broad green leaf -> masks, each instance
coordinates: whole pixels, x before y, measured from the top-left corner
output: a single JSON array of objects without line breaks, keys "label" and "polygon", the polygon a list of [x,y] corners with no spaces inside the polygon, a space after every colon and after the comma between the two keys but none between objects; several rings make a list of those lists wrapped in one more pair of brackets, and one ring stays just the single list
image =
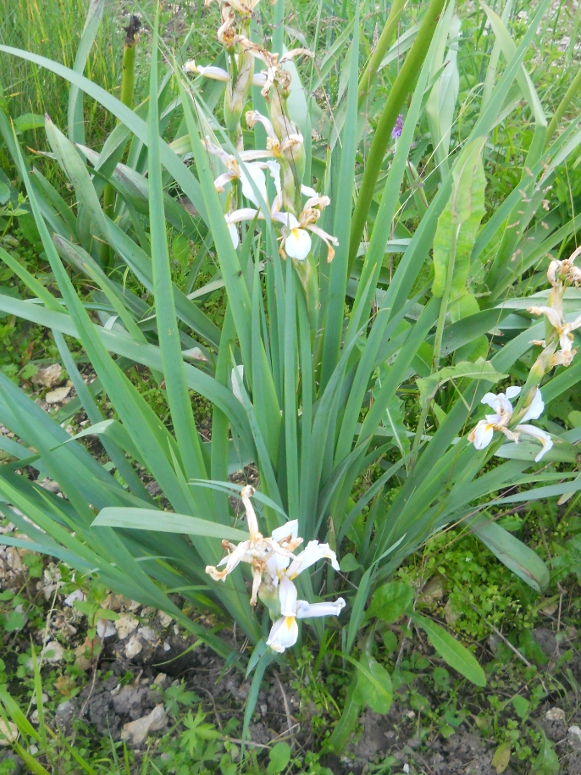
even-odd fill
[{"label": "broad green leaf", "polygon": [[14,119],[14,126],[17,134],[18,134],[31,129],[37,129],[43,127],[45,123],[45,117],[39,114],[27,113],[19,116]]},{"label": "broad green leaf", "polygon": [[475,534],[503,564],[535,590],[540,593],[546,588],[550,580],[550,575],[547,567],[541,558],[531,549],[514,536],[484,515],[480,515],[469,522],[470,528]]},{"label": "broad green leaf", "polygon": [[248,540],[248,533],[231,527],[207,520],[169,512],[164,512],[152,509],[109,507],[101,510],[94,521],[92,526],[108,526],[122,528],[179,533],[239,541]]},{"label": "broad green leaf", "polygon": [[433,246],[434,276],[432,292],[435,297],[442,298],[446,294],[452,321],[454,322],[470,314],[476,314],[479,310],[478,304],[467,287],[469,279],[471,255],[480,223],[485,213],[484,198],[486,182],[482,160],[482,154],[486,138],[481,136],[469,143],[463,150],[457,160],[452,171],[453,183],[452,190],[446,206],[439,218]]},{"label": "broad green leaf", "polygon": [[269,754],[269,763],[266,770],[267,775],[276,775],[284,771],[287,767],[290,761],[291,755],[291,749],[288,743],[284,742],[278,742],[271,750]]},{"label": "broad green leaf", "polygon": [[498,746],[491,761],[491,765],[495,768],[497,775],[499,775],[506,770],[510,761],[511,751],[511,745],[510,741],[506,741]]},{"label": "broad green leaf", "polygon": [[475,658],[470,652],[442,627],[426,617],[414,613],[412,617],[415,623],[425,631],[431,644],[439,655],[452,667],[477,686],[486,686],[486,677],[483,670]]},{"label": "broad green leaf", "polygon": [[[521,460],[533,462],[541,449],[541,445],[527,442],[503,444],[495,453],[498,457],[517,460]],[[576,464],[578,458],[578,449],[573,445],[557,439],[554,445],[543,457],[543,462],[564,462]]]},{"label": "broad green leaf", "polygon": [[482,358],[478,358],[477,362],[464,361],[442,369],[426,378],[418,378],[417,383],[420,393],[420,404],[425,407],[429,401],[435,397],[440,387],[449,381],[453,381],[457,379],[466,378],[477,380],[483,380],[494,384],[505,378],[509,375],[497,372],[490,362],[486,361]]},{"label": "broad green leaf", "polygon": [[543,732],[543,740],[537,757],[533,763],[530,771],[532,775],[557,775],[560,771],[560,767],[557,755],[552,744]]},{"label": "broad green leaf", "polygon": [[414,591],[412,587],[404,582],[393,581],[385,584],[375,590],[371,599],[370,605],[366,613],[366,619],[380,619],[388,624],[396,621],[408,611],[410,610],[413,602],[414,595]]},{"label": "broad green leaf", "polygon": [[368,705],[375,712],[381,714],[387,713],[392,704],[393,694],[392,682],[389,672],[369,654],[365,647],[362,654],[360,662],[355,663],[357,670],[357,684],[355,692],[355,698],[357,702]]},{"label": "broad green leaf", "polygon": [[340,563],[340,568],[343,573],[348,573],[356,570],[361,567],[359,563],[355,557],[352,553],[349,553],[342,556]]},{"label": "broad green leaf", "polygon": [[341,753],[352,738],[352,733],[358,721],[360,714],[365,704],[359,700],[359,693],[357,689],[358,683],[358,676],[356,673],[348,687],[341,717],[327,742],[330,749],[337,754]]},{"label": "broad green leaf", "polygon": [[521,695],[516,695],[511,701],[517,713],[521,719],[525,720],[528,715],[530,709],[531,703],[530,701]]}]

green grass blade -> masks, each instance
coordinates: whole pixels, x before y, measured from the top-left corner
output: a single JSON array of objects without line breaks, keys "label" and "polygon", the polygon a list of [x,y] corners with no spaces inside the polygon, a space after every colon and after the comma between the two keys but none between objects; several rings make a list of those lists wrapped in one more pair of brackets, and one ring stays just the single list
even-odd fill
[{"label": "green grass blade", "polygon": [[[91,0],[84,27],[76,54],[73,70],[82,75],[101,22],[105,5],[105,0]],[[84,134],[83,95],[78,86],[71,85],[69,94],[68,115],[68,136],[71,141],[84,143],[85,139]]]},{"label": "green grass blade", "polygon": [[156,24],[153,35],[150,80],[149,139],[150,222],[155,304],[157,316],[159,341],[169,406],[184,470],[188,478],[198,478],[208,476],[194,419],[187,385],[176,317],[165,221],[161,161],[159,149],[159,120],[157,99],[158,87],[158,33]]},{"label": "green grass blade", "polygon": [[343,333],[344,313],[344,302],[348,277],[350,227],[353,196],[357,142],[357,83],[359,48],[359,4],[355,10],[354,34],[351,49],[351,58],[347,110],[341,145],[341,156],[333,224],[333,234],[340,241],[329,269],[329,278],[326,299],[326,318],[324,322],[324,335],[320,387],[324,388],[337,362]]},{"label": "green grass blade", "polygon": [[93,522],[94,526],[105,526],[150,531],[159,531],[231,540],[240,542],[248,539],[248,533],[205,519],[151,509],[107,507],[101,510]]},{"label": "green grass blade", "polygon": [[[128,127],[143,144],[147,145],[147,124],[119,100],[112,96],[104,89],[83,76],[64,66],[44,57],[16,48],[0,45],[0,51],[24,59],[47,69],[62,77],[78,87],[102,105]],[[184,193],[191,201],[205,221],[206,213],[199,183],[193,175],[191,171],[167,145],[162,142],[160,151],[163,165],[180,186]]]}]

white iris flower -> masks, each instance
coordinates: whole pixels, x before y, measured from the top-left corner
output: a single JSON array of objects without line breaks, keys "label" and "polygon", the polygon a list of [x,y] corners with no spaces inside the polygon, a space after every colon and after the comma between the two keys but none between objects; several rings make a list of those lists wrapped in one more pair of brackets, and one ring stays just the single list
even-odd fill
[{"label": "white iris flower", "polygon": [[521,388],[516,386],[509,386],[505,393],[494,394],[489,392],[483,397],[481,403],[488,405],[494,410],[494,414],[486,415],[485,419],[478,422],[474,429],[469,433],[468,438],[474,445],[477,450],[483,449],[489,445],[492,440],[495,431],[500,431],[511,441],[518,442],[521,434],[527,435],[541,442],[542,448],[535,458],[535,462],[540,461],[545,454],[552,448],[553,444],[550,434],[525,422],[530,419],[538,419],[544,410],[544,403],[542,399],[540,389],[536,389],[533,399],[518,425],[512,429],[508,428],[514,409],[509,400],[519,395]]},{"label": "white iris flower", "polygon": [[[274,530],[269,538],[264,538],[259,531],[256,515],[250,500],[255,491],[253,487],[247,486],[241,490],[241,498],[245,507],[250,537],[236,546],[228,541],[221,542],[228,553],[217,566],[207,566],[206,571],[214,580],[223,580],[242,562],[248,562],[252,567],[253,578],[251,604],[256,606],[258,595],[271,608],[271,616],[277,617],[266,644],[279,653],[296,643],[298,636],[297,619],[333,615],[338,616],[345,605],[343,598],[339,598],[333,603],[322,602],[313,604],[300,600],[293,579],[320,560],[326,558],[330,560],[334,569],[339,570],[335,552],[326,544],[321,544],[315,540],[308,543],[304,551],[297,555],[292,552],[304,541],[298,535],[298,520],[293,520]],[[217,569],[224,564],[224,570]]]},{"label": "white iris flower", "polygon": [[264,170],[275,164],[276,168],[270,173],[276,176],[278,166],[277,162],[261,161],[256,160],[267,159],[273,155],[270,151],[241,151],[239,155],[242,166],[234,156],[227,153],[220,147],[206,139],[204,144],[209,153],[218,157],[226,167],[227,171],[216,178],[214,184],[218,193],[222,193],[226,184],[236,179],[240,180],[243,195],[253,203],[255,207],[259,207],[259,201],[252,183],[256,187],[263,199],[266,199],[266,180]]},{"label": "white iris flower", "polygon": [[271,629],[267,643],[270,648],[279,653],[284,652],[286,648],[292,647],[298,639],[298,628],[297,619],[320,617],[332,615],[337,617],[346,604],[343,598],[339,598],[333,603],[320,603],[310,604],[306,601],[298,600],[297,589],[286,573],[281,579],[279,589],[280,609],[281,617],[276,621]]},{"label": "white iris flower", "polygon": [[[327,196],[319,196],[312,188],[301,186],[302,193],[309,197],[298,217],[289,212],[280,212],[280,206],[281,194],[277,193],[270,213],[271,219],[283,225],[280,251],[283,256],[287,255],[299,261],[304,261],[310,252],[312,244],[310,233],[315,234],[327,244],[327,262],[332,261],[335,252],[333,246],[339,246],[337,238],[329,234],[316,225],[323,209],[331,203]],[[235,224],[242,221],[264,220],[264,215],[259,209],[244,208],[234,211],[225,216],[235,247],[239,245],[239,237]],[[279,165],[275,162],[269,162],[268,166],[275,181],[276,192],[280,191],[280,185],[276,178]]]}]

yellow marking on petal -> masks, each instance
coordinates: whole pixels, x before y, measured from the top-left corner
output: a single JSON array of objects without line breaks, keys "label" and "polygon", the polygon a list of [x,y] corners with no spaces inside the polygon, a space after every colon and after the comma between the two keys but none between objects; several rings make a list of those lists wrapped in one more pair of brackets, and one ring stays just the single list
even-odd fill
[{"label": "yellow marking on petal", "polygon": [[289,631],[290,630],[291,630],[294,625],[294,621],[295,621],[294,617],[290,616],[286,616],[288,617],[285,617],[285,625]]}]

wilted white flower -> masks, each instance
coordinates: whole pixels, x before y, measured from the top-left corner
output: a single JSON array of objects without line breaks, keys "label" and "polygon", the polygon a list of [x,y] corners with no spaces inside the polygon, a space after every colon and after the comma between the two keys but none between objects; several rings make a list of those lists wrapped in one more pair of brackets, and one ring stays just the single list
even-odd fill
[{"label": "wilted white flower", "polygon": [[264,79],[261,92],[264,97],[268,99],[270,89],[277,81],[284,92],[290,87],[292,77],[290,72],[282,68],[282,65],[298,56],[307,56],[312,57],[315,55],[310,50],[303,48],[297,48],[289,51],[279,57],[279,53],[274,53],[269,51],[259,44],[254,42],[239,34],[235,40],[241,45],[244,50],[249,52],[255,58],[263,62],[266,67],[262,74],[263,79]]},{"label": "wilted white flower", "polygon": [[302,146],[304,141],[302,135],[298,132],[288,132],[282,141],[278,138],[271,120],[257,111],[253,110],[246,113],[246,123],[249,128],[253,128],[257,123],[261,123],[265,130],[267,135],[267,149],[273,156],[280,157],[284,155],[288,156],[289,152],[293,154],[297,146]]},{"label": "wilted white flower", "polygon": [[581,269],[576,266],[574,262],[581,252],[581,248],[577,248],[569,258],[561,260],[554,259],[550,263],[547,273],[548,280],[553,287],[562,286],[563,282],[573,285],[577,287],[581,282]]},{"label": "wilted white flower", "polygon": [[[230,542],[225,540],[221,543],[229,554],[218,563],[218,567],[225,565],[225,569],[220,571],[215,566],[206,566],[206,572],[215,580],[223,580],[242,562],[248,563],[252,566],[253,580],[251,605],[256,605],[258,590],[262,581],[262,576],[266,569],[266,561],[275,553],[292,559],[296,556],[291,552],[302,543],[302,538],[297,538],[282,545],[274,537],[266,538],[259,532],[257,518],[250,500],[255,491],[253,487],[249,485],[242,489],[240,495],[245,507],[248,527],[250,537],[236,546]],[[289,522],[283,529],[292,534],[294,526]]]},{"label": "wilted white flower", "polygon": [[266,199],[266,180],[264,172],[273,162],[263,162],[258,160],[267,159],[273,155],[268,151],[240,151],[239,156],[242,166],[239,163],[237,158],[224,151],[221,147],[214,144],[207,139],[204,144],[208,152],[218,157],[226,165],[227,171],[214,180],[215,189],[221,194],[224,190],[224,185],[236,179],[241,181],[243,195],[259,208],[259,202],[252,184],[257,188],[264,200]]},{"label": "wilted white flower", "polygon": [[[551,325],[557,333],[561,349],[551,357],[551,366],[561,365],[566,366],[570,365],[577,350],[572,348],[573,338],[573,331],[581,326],[581,315],[572,322],[568,324],[554,307],[544,306],[538,307],[534,306],[527,309],[529,312],[536,315],[545,315]],[[537,343],[542,346],[546,346],[546,342],[542,340]]]},{"label": "wilted white flower", "polygon": [[468,434],[468,439],[478,451],[490,445],[495,431],[500,431],[511,441],[518,442],[521,434],[529,435],[542,443],[542,449],[535,458],[536,463],[552,448],[553,443],[549,434],[529,424],[522,424],[531,419],[538,419],[544,410],[544,403],[542,399],[540,390],[537,388],[530,404],[518,425],[513,430],[508,427],[514,411],[509,399],[515,398],[521,392],[521,388],[516,386],[509,386],[505,393],[494,394],[489,392],[482,398],[481,403],[488,405],[494,410],[494,414],[486,415],[485,419],[478,422],[474,429]]},{"label": "wilted white flower", "polygon": [[[247,0],[247,2],[243,2],[240,0],[216,0],[220,3],[224,2],[225,5],[230,7],[245,16],[250,16],[260,0]],[[208,6],[214,1],[212,0],[205,0],[205,5]]]},{"label": "wilted white flower", "polygon": [[312,540],[299,555],[293,555],[294,550],[304,541],[298,535],[298,522],[293,520],[274,530],[270,538],[265,538],[259,533],[256,515],[249,498],[256,492],[250,485],[241,490],[241,497],[246,510],[250,538],[236,546],[227,541],[222,542],[229,555],[218,564],[227,566],[222,572],[210,565],[205,570],[215,580],[224,580],[240,562],[248,562],[252,567],[253,579],[251,604],[256,605],[258,595],[270,609],[272,618],[276,619],[266,644],[278,653],[295,644],[298,636],[297,619],[304,618],[338,615],[346,603],[341,597],[333,603],[320,603],[310,604],[306,601],[298,600],[298,594],[293,579],[321,559],[328,558],[335,570],[339,570],[335,552],[327,545]]},{"label": "wilted white flower", "polygon": [[230,75],[225,69],[215,66],[204,66],[196,65],[195,60],[187,60],[183,66],[183,72],[188,73],[192,73],[216,80],[226,82],[230,82]]}]

